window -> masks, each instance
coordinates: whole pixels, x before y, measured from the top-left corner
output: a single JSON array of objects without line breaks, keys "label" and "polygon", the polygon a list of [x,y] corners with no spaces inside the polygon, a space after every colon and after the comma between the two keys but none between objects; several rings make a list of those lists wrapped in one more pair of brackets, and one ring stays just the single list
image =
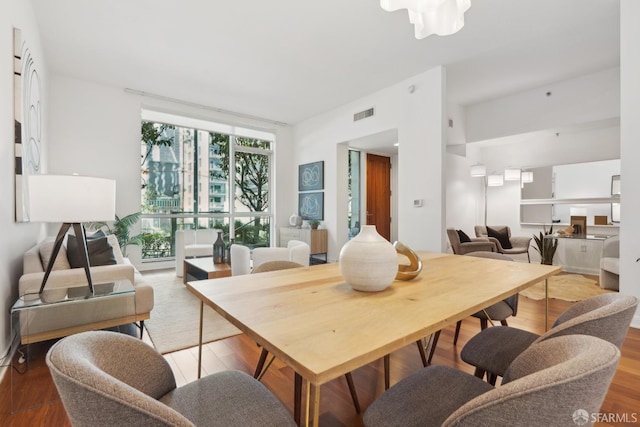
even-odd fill
[{"label": "window", "polygon": [[174,256],[174,232],[179,229],[210,228],[223,229],[226,242],[233,241],[253,247],[270,245],[272,217],[270,202],[271,196],[272,153],[275,139],[272,133],[241,128],[144,110],[142,115],[141,164],[141,202],[143,242],[142,246],[143,260],[168,258]]}]

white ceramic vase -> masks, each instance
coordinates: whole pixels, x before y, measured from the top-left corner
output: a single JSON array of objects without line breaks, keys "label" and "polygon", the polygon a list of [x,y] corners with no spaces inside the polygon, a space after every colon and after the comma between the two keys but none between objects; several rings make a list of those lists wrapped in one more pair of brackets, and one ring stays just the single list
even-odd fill
[{"label": "white ceramic vase", "polygon": [[295,227],[300,228],[300,227],[302,223],[302,218],[294,212],[289,218],[289,222],[292,227]]},{"label": "white ceramic vase", "polygon": [[398,270],[398,255],[392,244],[377,233],[375,226],[371,225],[364,225],[358,235],[344,245],[340,252],[339,261],[341,273],[347,284],[357,290],[371,292],[385,290],[394,280]]}]

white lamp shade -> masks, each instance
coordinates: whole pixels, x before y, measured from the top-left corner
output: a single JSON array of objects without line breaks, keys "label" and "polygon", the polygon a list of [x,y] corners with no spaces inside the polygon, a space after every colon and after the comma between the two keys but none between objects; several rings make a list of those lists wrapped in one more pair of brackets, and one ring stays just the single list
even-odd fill
[{"label": "white lamp shade", "polygon": [[519,181],[521,178],[521,170],[516,168],[506,168],[504,172],[504,180],[509,181]]},{"label": "white lamp shade", "polygon": [[29,214],[30,220],[34,222],[71,223],[76,223],[115,220],[115,181],[102,178],[80,176],[50,175],[35,174],[28,177],[28,188]]},{"label": "white lamp shade", "polygon": [[521,176],[521,182],[524,183],[529,183],[533,182],[533,172],[531,171],[522,171]]},{"label": "white lamp shade", "polygon": [[502,186],[504,183],[504,179],[502,174],[492,173],[487,178],[487,185],[490,187]]},{"label": "white lamp shade", "polygon": [[482,164],[476,164],[471,166],[470,173],[472,177],[482,177],[486,176],[486,166]]}]

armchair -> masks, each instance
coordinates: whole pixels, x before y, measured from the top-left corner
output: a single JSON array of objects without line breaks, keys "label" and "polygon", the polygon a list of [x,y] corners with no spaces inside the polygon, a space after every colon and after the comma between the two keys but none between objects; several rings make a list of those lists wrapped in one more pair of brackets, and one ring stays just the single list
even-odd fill
[{"label": "armchair", "polygon": [[495,244],[498,252],[507,255],[522,254],[526,253],[530,263],[529,247],[532,237],[518,236],[511,236],[510,226],[495,226],[475,225],[475,232],[477,238],[487,238]]},{"label": "armchair", "polygon": [[488,238],[470,238],[470,242],[462,242],[458,231],[452,228],[448,228],[447,231],[448,238],[451,245],[452,250],[454,254],[463,255],[470,252],[483,251],[495,252],[497,251],[495,243],[491,242]]},{"label": "armchair", "polygon": [[600,261],[600,287],[606,289],[619,290],[619,272],[620,268],[619,253],[619,236],[613,236],[606,239],[603,244],[603,248],[602,257]]},{"label": "armchair", "polygon": [[[363,422],[366,427],[411,426],[565,426],[577,424],[592,425],[588,415],[599,411],[615,373],[621,352],[612,344],[596,337],[570,334],[536,343],[523,352],[509,367],[500,387],[494,387],[471,375],[451,367],[434,365],[411,374],[396,384],[371,404],[364,414]],[[576,414],[585,418],[576,418]]]},{"label": "armchair", "polygon": [[184,259],[188,257],[192,257],[213,256],[213,244],[217,238],[217,232],[222,230],[210,229],[197,229],[195,230],[180,230],[176,231],[175,235],[176,273],[176,277],[183,277],[184,271]]},{"label": "armchair", "polygon": [[594,336],[609,341],[620,349],[625,338],[638,304],[638,299],[632,296],[615,293],[606,293],[577,302],[558,317],[552,328],[542,335],[538,335],[529,331],[507,326],[498,326],[485,329],[468,341],[461,352],[461,359],[475,367],[475,375],[482,379],[486,373],[490,382],[495,382],[497,376],[504,376],[505,372],[514,359],[533,344],[560,336],[579,334]]},{"label": "armchair", "polygon": [[263,426],[296,426],[285,406],[261,383],[241,371],[228,371],[211,374],[181,387],[176,387],[176,382],[170,366],[154,348],[135,338],[115,332],[95,331],[73,335],[59,341],[51,347],[46,357],[46,362],[71,423],[75,426],[179,426],[214,425]]},{"label": "armchair", "polygon": [[249,274],[254,269],[264,263],[274,261],[291,261],[299,264],[302,266],[309,266],[310,262],[310,246],[304,242],[294,240],[290,240],[287,248],[279,247],[258,247],[251,250],[246,246],[235,244],[231,246],[230,250],[232,275]]}]

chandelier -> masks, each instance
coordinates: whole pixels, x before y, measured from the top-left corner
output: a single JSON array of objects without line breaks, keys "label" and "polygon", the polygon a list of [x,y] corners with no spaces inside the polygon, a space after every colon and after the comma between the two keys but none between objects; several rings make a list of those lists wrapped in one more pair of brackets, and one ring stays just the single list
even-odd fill
[{"label": "chandelier", "polygon": [[454,34],[464,26],[464,13],[471,7],[470,0],[380,0],[380,6],[386,11],[395,11],[401,9],[407,9],[409,16],[410,23],[414,24],[415,36],[418,40],[433,34],[442,36]]}]

